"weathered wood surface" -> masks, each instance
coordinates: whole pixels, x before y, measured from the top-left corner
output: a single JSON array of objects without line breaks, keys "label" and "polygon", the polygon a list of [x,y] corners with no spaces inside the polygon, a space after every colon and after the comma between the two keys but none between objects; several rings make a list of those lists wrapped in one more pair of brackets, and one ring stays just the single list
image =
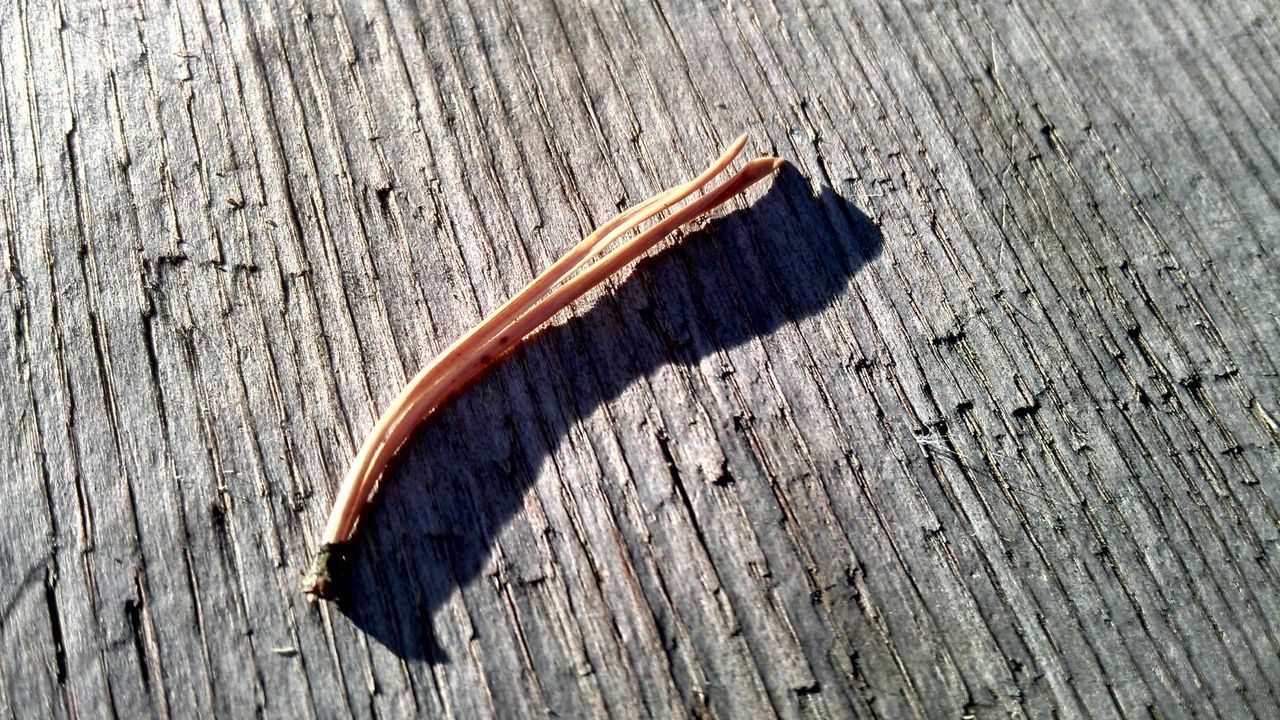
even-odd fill
[{"label": "weathered wood surface", "polygon": [[[0,502],[0,709],[17,717],[641,716],[1263,716],[1280,713],[1280,595],[1276,239],[1280,234],[1280,25],[1268,0],[939,4],[888,0],[873,3],[532,1],[18,2],[0,6],[0,289]],[[385,487],[341,606],[309,605],[296,588],[353,447],[409,374],[617,207],[689,175],[741,130],[794,165],[771,185],[567,315],[423,431]]]}]

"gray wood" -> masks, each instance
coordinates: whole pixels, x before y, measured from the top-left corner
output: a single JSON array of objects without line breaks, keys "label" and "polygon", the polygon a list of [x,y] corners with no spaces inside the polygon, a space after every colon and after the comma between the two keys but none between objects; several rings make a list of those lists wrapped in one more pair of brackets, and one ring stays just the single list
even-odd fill
[{"label": "gray wood", "polygon": [[[1280,712],[1280,502],[1275,241],[1280,230],[1280,24],[1267,0],[977,3],[622,2],[101,0],[0,3],[0,414],[0,713],[16,717],[654,716],[659,717],[1278,716]],[[423,429],[384,485],[340,605],[310,605],[297,590],[341,474],[362,436],[408,375],[618,207],[690,175],[745,129],[754,153],[776,152],[793,164],[772,182],[582,303]]]}]

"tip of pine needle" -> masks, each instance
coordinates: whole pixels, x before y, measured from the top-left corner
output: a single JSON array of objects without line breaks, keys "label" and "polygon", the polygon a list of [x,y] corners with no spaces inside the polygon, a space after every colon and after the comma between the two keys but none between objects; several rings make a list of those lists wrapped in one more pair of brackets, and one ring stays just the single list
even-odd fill
[{"label": "tip of pine needle", "polygon": [[740,135],[730,144],[728,152],[732,153],[736,155],[746,144],[749,138],[748,132],[745,132]]},{"label": "tip of pine needle", "polygon": [[764,156],[751,159],[742,170],[757,179],[760,179],[777,170],[787,163],[784,159],[771,156]]}]

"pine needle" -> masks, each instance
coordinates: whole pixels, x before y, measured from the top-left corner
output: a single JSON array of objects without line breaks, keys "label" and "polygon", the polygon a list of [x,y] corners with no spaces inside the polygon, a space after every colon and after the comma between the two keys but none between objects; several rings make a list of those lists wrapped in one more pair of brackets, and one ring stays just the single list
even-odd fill
[{"label": "pine needle", "polygon": [[366,437],[340,487],[315,558],[303,582],[303,591],[316,598],[331,599],[336,591],[336,577],[344,564],[357,528],[386,468],[416,428],[462,388],[497,363],[552,317],[656,245],[675,230],[722,205],[780,167],[784,161],[769,156],[752,160],[725,182],[678,209],[654,225],[619,243],[624,236],[708,186],[740,154],[748,139],[744,133],[712,165],[694,179],[664,191],[625,210],[599,227],[506,302],[437,356],[404,387]]}]

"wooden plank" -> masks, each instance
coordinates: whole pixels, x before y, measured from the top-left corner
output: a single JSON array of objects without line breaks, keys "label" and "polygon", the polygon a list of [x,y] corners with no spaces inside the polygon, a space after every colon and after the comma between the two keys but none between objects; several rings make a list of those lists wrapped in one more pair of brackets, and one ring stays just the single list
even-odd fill
[{"label": "wooden plank", "polygon": [[[602,3],[410,0],[266,2],[9,3],[0,8],[0,289],[0,472],[0,707],[7,716],[640,716],[678,717],[1275,716],[1280,712],[1280,566],[1274,239],[1280,234],[1280,24],[1269,2],[1019,3],[980,8],[918,3]],[[312,606],[297,590],[341,474],[360,439],[408,376],[616,209],[692,173],[740,131],[792,164],[766,186],[591,296],[425,427],[389,478],[364,531],[345,599]]]}]

